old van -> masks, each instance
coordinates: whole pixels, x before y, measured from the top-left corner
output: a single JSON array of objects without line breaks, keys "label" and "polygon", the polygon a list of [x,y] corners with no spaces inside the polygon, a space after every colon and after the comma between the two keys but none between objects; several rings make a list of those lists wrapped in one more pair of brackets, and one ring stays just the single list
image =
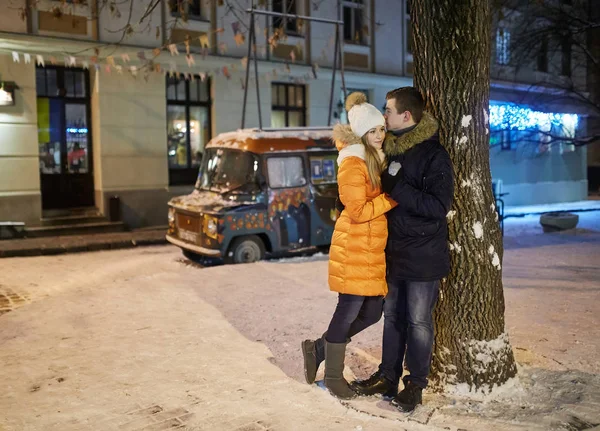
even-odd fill
[{"label": "old van", "polygon": [[330,243],[336,218],[335,202],[337,197],[337,152],[331,140],[332,128],[287,128],[283,129],[247,129],[217,135],[206,146],[194,191],[190,194],[173,198],[169,203],[169,225],[167,240],[181,248],[186,256],[193,258],[200,256],[221,257],[228,263],[247,263],[262,259],[266,253],[290,252],[308,248],[327,247]]}]

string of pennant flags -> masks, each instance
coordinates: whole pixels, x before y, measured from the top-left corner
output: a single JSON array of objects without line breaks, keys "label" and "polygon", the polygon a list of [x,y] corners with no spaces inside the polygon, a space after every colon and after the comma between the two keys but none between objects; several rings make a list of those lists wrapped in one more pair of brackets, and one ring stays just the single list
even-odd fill
[{"label": "string of pennant flags", "polygon": [[[191,51],[192,38],[188,35],[183,42],[172,42],[153,49],[150,54],[145,50],[137,51],[136,56],[141,64],[133,64],[131,57],[128,53],[123,53],[118,56],[111,55],[101,58],[99,49],[95,48],[94,55],[82,59],[74,55],[63,55],[63,64],[67,67],[81,67],[85,69],[93,68],[98,72],[102,70],[109,75],[114,70],[119,76],[127,72],[136,79],[141,72],[146,72],[145,76],[146,80],[152,72],[159,73],[180,79],[195,80],[197,74],[203,82],[209,76],[223,75],[228,79],[232,79],[232,72],[236,72],[240,68],[244,71],[248,66],[248,57],[242,57],[239,62],[202,71],[180,71],[175,60],[168,61],[168,68],[155,60],[167,49],[172,57],[181,56],[180,48],[185,49],[185,61],[189,69],[197,68],[195,55]],[[275,68],[265,73],[264,77],[267,81],[288,75],[289,79],[297,83],[301,83],[318,78],[319,63],[327,58],[327,52],[333,48],[334,40],[332,35],[327,45],[322,50],[321,55],[311,66],[311,71],[300,76],[291,76],[291,69],[290,62],[295,63],[298,55],[302,52],[302,47],[299,42],[289,53],[289,61],[285,60],[280,68]],[[60,56],[52,55],[33,54],[26,52],[11,51],[13,62],[20,63],[22,59],[25,64],[30,64],[35,59],[36,66],[45,67],[47,61],[52,65],[58,65]],[[268,45],[256,45],[252,47],[254,55],[266,55],[266,49],[273,50],[281,40],[285,40],[287,36],[276,29],[273,35],[268,38]],[[211,46],[209,34],[205,33],[197,37],[201,50],[200,55],[205,59]],[[241,30],[239,22],[233,22],[232,28],[236,45],[241,47],[245,42],[245,35]],[[219,54],[224,55],[227,51],[227,45],[224,41],[217,45]],[[212,33],[222,33],[225,29],[219,28]],[[242,89],[244,89],[244,81],[240,78]],[[121,64],[116,60],[120,59]]]}]

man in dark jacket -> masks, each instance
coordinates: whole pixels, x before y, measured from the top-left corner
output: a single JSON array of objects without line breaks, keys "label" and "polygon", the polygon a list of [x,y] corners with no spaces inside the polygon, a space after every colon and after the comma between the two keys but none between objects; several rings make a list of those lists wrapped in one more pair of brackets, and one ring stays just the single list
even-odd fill
[{"label": "man in dark jacket", "polygon": [[[422,391],[427,385],[434,338],[432,312],[438,297],[440,281],[450,270],[446,216],[451,207],[453,195],[453,169],[449,155],[438,140],[438,122],[432,115],[424,111],[425,103],[420,93],[413,87],[404,87],[388,92],[385,113],[388,132],[383,146],[389,165],[382,175],[382,188],[399,204],[388,213],[388,240],[386,249],[388,292],[384,304],[384,325],[382,361],[377,372],[366,380],[353,382],[352,387],[359,393],[365,395],[382,394],[393,399],[392,404],[402,411],[411,411],[422,402]],[[399,379],[402,375],[404,355],[410,374],[404,377],[404,389],[398,394]]]}]

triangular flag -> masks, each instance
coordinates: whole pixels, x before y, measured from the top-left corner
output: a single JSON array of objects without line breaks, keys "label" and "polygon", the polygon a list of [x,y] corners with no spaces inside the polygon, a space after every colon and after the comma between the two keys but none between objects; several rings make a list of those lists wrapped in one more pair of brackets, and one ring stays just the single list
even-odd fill
[{"label": "triangular flag", "polygon": [[123,72],[123,67],[120,65],[116,65],[115,68],[119,74],[122,74]]},{"label": "triangular flag", "polygon": [[203,72],[201,73],[200,74],[201,81],[205,81],[206,79],[206,75],[207,77],[206,73]]},{"label": "triangular flag", "polygon": [[56,65],[57,63],[57,61],[55,57],[54,56],[50,56],[49,58],[50,62],[52,65]]},{"label": "triangular flag", "polygon": [[226,53],[227,51],[227,45],[223,42],[222,41],[219,45],[219,50],[222,55]]},{"label": "triangular flag", "polygon": [[89,62],[87,61],[83,61],[82,63],[82,67],[85,69],[89,69]]},{"label": "triangular flag", "polygon": [[186,60],[188,65],[188,67],[192,67],[192,65],[195,65],[195,61],[192,55],[191,54],[187,54],[186,56]]},{"label": "triangular flag", "polygon": [[155,72],[160,73],[161,71],[161,65],[157,63],[158,64],[155,64],[154,68]]},{"label": "triangular flag", "polygon": [[296,57],[295,51],[293,50],[291,50],[290,53],[290,57],[293,63],[295,63]]},{"label": "triangular flag", "polygon": [[75,67],[76,65],[76,58],[73,56],[69,56],[68,61],[69,59],[69,66]]},{"label": "triangular flag", "polygon": [[243,57],[241,60],[241,62],[243,69],[246,69],[248,63],[248,59],[247,57]]},{"label": "triangular flag", "polygon": [[176,45],[174,44],[169,44],[168,47],[170,52],[172,56],[177,55],[179,55],[179,52]]},{"label": "triangular flag", "polygon": [[154,57],[158,57],[160,55],[161,51],[161,49],[159,48],[154,48],[152,52]]},{"label": "triangular flag", "polygon": [[130,61],[130,58],[128,54],[127,53],[123,53],[121,56],[122,60],[126,63]]},{"label": "triangular flag", "polygon": [[237,33],[236,35],[235,33],[234,39],[236,43],[237,46],[240,46],[244,44],[245,40],[245,36],[241,33]]},{"label": "triangular flag", "polygon": [[132,76],[136,77],[138,72],[137,66],[133,65],[129,68],[131,75],[132,73]]},{"label": "triangular flag", "polygon": [[106,66],[105,64],[105,72],[109,74],[111,73],[111,67],[108,63]]},{"label": "triangular flag", "polygon": [[237,21],[231,24],[234,35],[237,35],[240,31],[240,23]]},{"label": "triangular flag", "polygon": [[108,56],[106,59],[107,64],[111,66],[115,66],[114,57],[112,56]]},{"label": "triangular flag", "polygon": [[139,59],[143,61],[147,60],[146,59],[145,52],[143,51],[141,51],[137,53],[138,60]]},{"label": "triangular flag", "polygon": [[202,48],[210,48],[210,44],[208,36],[209,35],[203,34],[199,37],[199,41],[200,43]]},{"label": "triangular flag", "polygon": [[27,53],[25,54],[24,55],[24,60],[25,64],[30,64],[31,62],[31,55]]},{"label": "triangular flag", "polygon": [[13,62],[20,63],[20,60],[19,53],[15,51],[13,51],[12,54]]},{"label": "triangular flag", "polygon": [[45,63],[44,59],[42,55],[36,55],[36,62],[37,66],[40,66],[45,67]]}]

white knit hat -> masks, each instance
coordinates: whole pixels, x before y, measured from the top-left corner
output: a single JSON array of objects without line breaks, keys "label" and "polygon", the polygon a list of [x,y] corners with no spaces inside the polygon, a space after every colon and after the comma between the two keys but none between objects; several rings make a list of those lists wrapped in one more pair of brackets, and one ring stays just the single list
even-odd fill
[{"label": "white knit hat", "polygon": [[350,126],[353,133],[360,137],[366,134],[369,130],[378,126],[385,126],[385,119],[379,110],[374,106],[368,103],[365,95],[360,92],[354,92],[347,97],[345,105],[348,115]]}]

